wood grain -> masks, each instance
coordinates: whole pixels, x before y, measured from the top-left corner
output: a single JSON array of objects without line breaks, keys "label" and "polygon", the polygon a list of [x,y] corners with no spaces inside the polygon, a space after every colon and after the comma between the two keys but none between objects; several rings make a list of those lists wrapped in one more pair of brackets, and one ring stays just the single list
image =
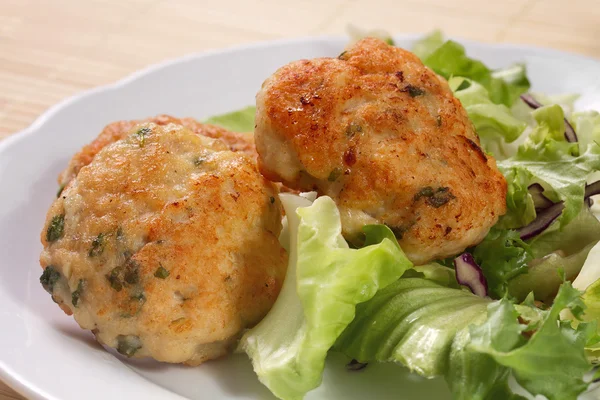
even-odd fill
[{"label": "wood grain", "polygon": [[[61,100],[89,88],[113,82],[149,64],[195,52],[252,42],[291,37],[325,34],[343,34],[349,23],[368,29],[379,28],[393,33],[424,32],[439,28],[449,35],[488,42],[506,42],[530,44],[561,49],[600,58],[600,8],[595,0],[570,0],[566,6],[563,0],[508,0],[491,2],[478,0],[310,0],[296,1],[266,0],[243,1],[239,0],[199,1],[193,0],[2,0],[0,7],[0,140],[25,128],[49,107]],[[0,382],[0,400],[22,399]]]}]

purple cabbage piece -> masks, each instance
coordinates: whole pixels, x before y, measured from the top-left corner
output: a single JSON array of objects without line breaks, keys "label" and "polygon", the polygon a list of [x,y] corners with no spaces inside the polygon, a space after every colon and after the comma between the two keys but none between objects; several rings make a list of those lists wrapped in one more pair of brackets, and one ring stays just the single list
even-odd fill
[{"label": "purple cabbage piece", "polygon": [[[574,143],[578,142],[578,138],[574,129],[567,119],[565,117],[565,130],[564,135],[567,142]],[[542,107],[543,105],[533,98],[532,94],[524,94],[519,97],[532,109],[536,109]]]},{"label": "purple cabbage piece", "polygon": [[481,269],[470,253],[464,253],[454,259],[454,264],[456,272],[456,278],[459,284],[466,286],[476,295],[482,297],[486,297],[488,293],[487,282]]},{"label": "purple cabbage piece", "polygon": [[597,181],[585,186],[585,197],[586,199],[592,196],[600,194],[600,181]]},{"label": "purple cabbage piece", "polygon": [[518,230],[521,239],[526,240],[534,237],[538,235],[548,228],[552,222],[554,222],[561,214],[564,208],[564,202],[560,201],[545,209],[540,211],[532,222]]}]

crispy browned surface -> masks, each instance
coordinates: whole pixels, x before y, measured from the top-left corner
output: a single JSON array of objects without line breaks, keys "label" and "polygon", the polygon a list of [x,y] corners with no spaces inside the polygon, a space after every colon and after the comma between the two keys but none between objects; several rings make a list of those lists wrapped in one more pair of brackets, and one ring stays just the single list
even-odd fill
[{"label": "crispy browned surface", "polygon": [[233,151],[240,151],[255,157],[256,152],[253,139],[253,135],[249,134],[231,132],[220,127],[213,125],[201,123],[192,118],[185,118],[181,119],[166,115],[160,115],[141,120],[120,121],[114,122],[106,126],[94,141],[82,148],[71,160],[68,167],[59,175],[59,185],[64,186],[77,175],[80,169],[91,162],[95,155],[105,146],[123,138],[137,125],[144,123],[154,123],[158,125],[165,125],[173,123],[185,126],[197,134],[209,137],[223,140],[229,147]]},{"label": "crispy browned surface", "polygon": [[505,210],[506,182],[496,167],[494,159],[485,155],[464,109],[451,92],[446,82],[426,67],[410,52],[390,46],[377,39],[367,38],[357,43],[339,57],[297,61],[282,67],[266,81],[257,96],[257,124],[255,138],[261,172],[269,178],[299,190],[315,190],[334,199],[340,208],[345,235],[352,240],[366,223],[384,223],[393,228],[410,260],[419,263],[453,255],[480,241]]},{"label": "crispy browned surface", "polygon": [[[133,129],[149,128],[153,131],[143,138],[134,133],[101,149],[89,164],[82,169],[50,208],[42,236],[43,251],[40,258],[42,267],[52,266],[62,274],[53,291],[53,298],[66,311],[72,311],[81,328],[93,330],[100,342],[118,348],[120,335],[138,337],[142,346],[134,356],[150,356],[162,361],[196,364],[226,353],[243,329],[257,323],[268,311],[276,299],[285,275],[287,258],[277,239],[281,228],[281,207],[274,186],[260,175],[252,159],[243,153],[230,151],[223,142],[198,135],[178,125],[145,124]],[[55,215],[64,215],[64,234],[56,241],[48,243],[45,232]],[[83,290],[77,307],[73,305],[72,294],[78,287],[83,281]],[[160,266],[170,273],[165,279],[154,276]]]}]

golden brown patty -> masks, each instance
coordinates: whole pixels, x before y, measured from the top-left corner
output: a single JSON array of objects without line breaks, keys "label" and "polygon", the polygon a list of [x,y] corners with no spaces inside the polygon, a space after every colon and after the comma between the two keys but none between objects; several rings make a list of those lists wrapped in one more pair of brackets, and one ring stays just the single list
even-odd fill
[{"label": "golden brown patty", "polygon": [[223,142],[196,134],[181,125],[148,123],[137,127],[128,136],[101,149],[87,166],[82,167],[78,174],[51,207],[41,237],[44,248],[40,259],[44,272],[41,281],[64,311],[73,315],[82,328],[92,330],[99,341],[129,356],[149,356],[161,361],[197,364],[226,353],[243,329],[254,325],[266,314],[276,299],[285,275],[287,255],[278,242],[281,225],[281,208],[274,186],[260,175],[251,158],[240,152],[232,152]]},{"label": "golden brown patty", "polygon": [[231,132],[220,127],[213,125],[201,123],[191,118],[186,118],[180,119],[167,115],[159,115],[159,116],[148,118],[143,120],[117,121],[106,126],[94,141],[83,147],[81,151],[74,155],[70,162],[68,167],[59,175],[59,185],[62,187],[66,186],[70,180],[74,178],[82,167],[89,164],[97,153],[103,148],[108,145],[127,136],[132,129],[139,124],[148,123],[154,123],[158,125],[166,125],[172,123],[182,125],[197,134],[213,138],[220,139],[226,143],[232,151],[240,151],[249,155],[254,158],[256,154],[253,138],[251,134]]},{"label": "golden brown patty", "polygon": [[461,104],[453,95],[446,82],[429,69],[412,53],[386,44],[379,39],[367,38],[355,44],[337,58],[323,58],[293,62],[279,69],[266,81],[257,96],[257,108],[255,138],[261,172],[271,180],[283,182],[288,187],[304,191],[317,190],[319,194],[331,196],[340,207],[345,237],[355,240],[364,224],[383,223],[392,228],[409,258],[417,264],[453,255],[480,241],[505,210],[506,181],[496,167],[495,160],[482,151],[478,137]]}]

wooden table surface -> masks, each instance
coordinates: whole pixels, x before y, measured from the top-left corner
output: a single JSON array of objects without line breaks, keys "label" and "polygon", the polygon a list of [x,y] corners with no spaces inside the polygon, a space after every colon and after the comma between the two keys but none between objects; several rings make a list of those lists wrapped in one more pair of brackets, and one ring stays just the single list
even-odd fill
[{"label": "wooden table surface", "polygon": [[[203,0],[0,0],[0,140],[25,128],[50,106],[85,89],[113,82],[149,64],[199,51],[279,38],[329,34],[343,34],[349,23],[367,29],[379,28],[394,33],[427,32],[440,27],[448,35],[488,42],[505,42],[529,44],[556,48],[600,58],[600,8],[596,0],[508,0],[490,2],[479,0],[298,0],[291,2],[280,0],[228,0],[210,1]],[[22,398],[0,382],[0,400]]]}]

